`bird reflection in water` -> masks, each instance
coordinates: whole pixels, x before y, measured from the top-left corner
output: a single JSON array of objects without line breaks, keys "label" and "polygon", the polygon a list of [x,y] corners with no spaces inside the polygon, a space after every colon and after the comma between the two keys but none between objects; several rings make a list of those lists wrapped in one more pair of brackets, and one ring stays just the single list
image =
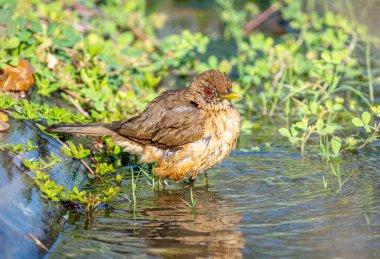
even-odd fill
[{"label": "bird reflection in water", "polygon": [[[240,215],[236,214],[234,204],[224,199],[216,192],[209,190],[207,185],[193,187],[187,186],[182,186],[175,190],[165,190],[152,193],[150,189],[143,188],[139,190],[135,212],[131,211],[124,195],[110,203],[110,208],[97,211],[90,223],[76,213],[72,213],[54,249],[51,253],[51,257],[71,254],[69,256],[82,255],[90,257],[100,255],[131,257],[136,256],[157,256],[165,258],[202,258],[206,257],[219,258],[242,258],[241,250],[244,246],[243,234],[237,229],[242,219]],[[190,202],[190,187],[196,202],[194,210],[183,201]]]},{"label": "bird reflection in water", "polygon": [[149,250],[153,254],[165,257],[201,257],[242,258],[241,250],[244,246],[244,242],[241,231],[236,230],[237,226],[241,220],[241,216],[234,213],[234,205],[221,199],[217,193],[209,191],[207,186],[193,188],[193,194],[196,200],[196,205],[194,209],[190,208],[183,200],[190,202],[190,192],[189,188],[182,190],[159,192],[157,196],[152,200],[153,206],[137,211],[140,215],[149,218],[149,223],[144,226],[144,233]]}]

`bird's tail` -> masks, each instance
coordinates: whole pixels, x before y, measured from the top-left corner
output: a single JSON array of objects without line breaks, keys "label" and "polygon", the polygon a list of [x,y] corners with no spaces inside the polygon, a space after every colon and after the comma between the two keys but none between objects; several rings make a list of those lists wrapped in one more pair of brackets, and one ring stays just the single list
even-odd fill
[{"label": "bird's tail", "polygon": [[46,128],[46,131],[51,132],[57,132],[74,134],[78,134],[92,136],[114,136],[116,133],[110,129],[105,126],[108,124],[97,123],[93,123],[95,124],[56,124]]}]

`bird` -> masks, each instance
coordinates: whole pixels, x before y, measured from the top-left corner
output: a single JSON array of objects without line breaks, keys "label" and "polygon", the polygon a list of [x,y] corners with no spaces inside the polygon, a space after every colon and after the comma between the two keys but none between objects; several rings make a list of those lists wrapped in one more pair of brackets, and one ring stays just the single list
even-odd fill
[{"label": "bird", "polygon": [[239,95],[232,91],[232,84],[226,74],[216,70],[208,70],[193,77],[188,87],[182,89],[165,91],[149,103],[140,115],[127,120],[108,123],[72,124],[55,124],[45,129],[49,132],[60,133],[81,134],[91,136],[110,136],[114,142],[122,147],[124,152],[140,155],[140,160],[145,163],[157,163],[151,172],[160,178],[173,180],[177,182],[187,177],[191,181],[195,180],[199,172],[204,172],[214,165],[221,162],[235,148],[240,132],[241,117],[235,106],[231,103],[231,99],[239,99]]}]

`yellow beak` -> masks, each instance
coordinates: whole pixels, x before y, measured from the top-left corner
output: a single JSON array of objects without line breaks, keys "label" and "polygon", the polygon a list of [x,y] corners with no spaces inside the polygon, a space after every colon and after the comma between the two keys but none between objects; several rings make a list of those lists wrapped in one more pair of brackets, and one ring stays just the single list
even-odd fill
[{"label": "yellow beak", "polygon": [[233,92],[230,93],[225,95],[222,95],[221,98],[223,99],[239,99],[240,97],[239,95]]}]

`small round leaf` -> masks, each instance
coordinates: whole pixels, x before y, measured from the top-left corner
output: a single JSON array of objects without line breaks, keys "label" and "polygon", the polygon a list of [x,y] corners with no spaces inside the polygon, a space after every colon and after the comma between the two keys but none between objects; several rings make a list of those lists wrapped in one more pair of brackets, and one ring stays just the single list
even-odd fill
[{"label": "small round leaf", "polygon": [[331,140],[331,142],[332,150],[334,154],[338,154],[342,146],[342,142],[340,138],[336,136],[334,136]]},{"label": "small round leaf", "polygon": [[371,114],[368,112],[366,111],[362,113],[362,119],[363,123],[367,125],[367,123],[368,125],[371,119]]},{"label": "small round leaf", "polygon": [[286,128],[281,128],[280,127],[279,132],[282,136],[290,138],[291,136],[290,131]]},{"label": "small round leaf", "polygon": [[362,127],[364,125],[362,120],[359,118],[357,117],[353,119],[352,122],[356,127]]}]

